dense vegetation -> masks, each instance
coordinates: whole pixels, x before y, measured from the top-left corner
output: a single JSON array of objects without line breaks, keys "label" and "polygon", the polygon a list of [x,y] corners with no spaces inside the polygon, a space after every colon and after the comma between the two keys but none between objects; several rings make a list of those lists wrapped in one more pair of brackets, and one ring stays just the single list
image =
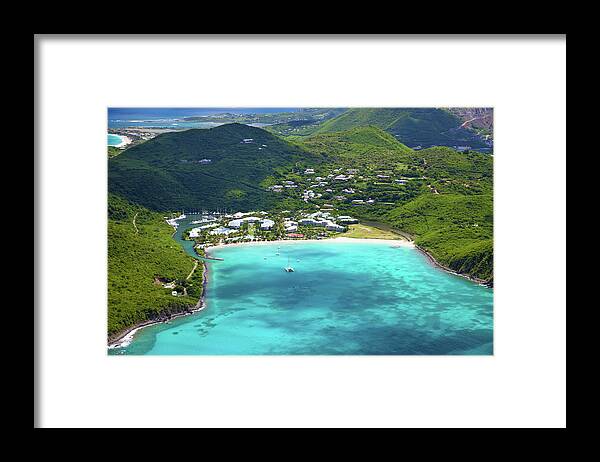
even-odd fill
[{"label": "dense vegetation", "polygon": [[119,148],[112,146],[108,146],[107,148],[107,152],[108,158],[112,158],[115,157],[123,152],[123,150]]},{"label": "dense vegetation", "polygon": [[[285,166],[311,164],[322,161],[296,145],[285,141],[264,130],[240,124],[227,124],[209,130],[197,129],[162,134],[144,143],[132,147],[109,161],[109,191],[126,197],[132,201],[154,210],[173,210],[185,208],[228,209],[249,210],[259,208],[272,208],[278,199],[260,186],[262,181]],[[203,159],[209,159],[211,163],[199,163]],[[253,139],[245,144],[243,139]]]},{"label": "dense vegetation", "polygon": [[[127,328],[141,322],[162,316],[181,312],[196,304],[202,293],[202,279],[203,267],[200,263],[190,279],[186,280],[195,263],[172,238],[173,229],[165,222],[162,215],[131,203],[117,196],[109,194],[108,205],[108,334],[110,338]],[[163,288],[163,282],[174,282],[174,289]],[[175,296],[171,295],[173,289],[182,295]]]},{"label": "dense vegetation", "polygon": [[322,133],[335,132],[363,126],[372,125],[380,128],[392,134],[406,144],[412,147],[420,145],[424,147],[435,146],[454,146],[467,145],[477,149],[487,146],[472,130],[459,128],[462,122],[457,116],[443,109],[429,108],[356,108],[348,110],[337,117],[328,120],[321,124],[313,133]]},{"label": "dense vegetation", "polygon": [[493,216],[491,195],[475,195],[467,196],[451,194],[425,194],[391,211],[388,215],[389,223],[415,236],[415,243],[426,249],[441,263],[460,273],[467,273],[484,280],[492,278],[493,248]]}]

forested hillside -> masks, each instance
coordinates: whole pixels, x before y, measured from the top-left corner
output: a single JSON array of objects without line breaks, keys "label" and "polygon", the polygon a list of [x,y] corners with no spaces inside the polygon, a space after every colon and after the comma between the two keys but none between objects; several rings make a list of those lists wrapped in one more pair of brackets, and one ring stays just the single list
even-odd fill
[{"label": "forested hillside", "polygon": [[[190,279],[185,279],[194,266],[194,259],[187,255],[179,244],[171,238],[173,230],[164,220],[162,215],[131,203],[113,194],[109,194],[108,203],[108,334],[110,338],[127,328],[141,322],[184,311],[195,305],[202,295],[202,278],[203,266],[199,265]],[[171,293],[174,289],[164,288],[162,284],[166,281],[172,281],[180,295],[174,297]]]},{"label": "forested hillside", "polygon": [[109,160],[109,191],[123,196],[152,210],[170,210],[186,208],[227,209],[248,210],[273,207],[277,199],[259,186],[267,176],[277,172],[279,168],[291,165],[315,164],[322,161],[318,156],[314,156],[295,145],[285,141],[264,130],[240,124],[229,124],[210,129],[196,129],[162,134],[151,140],[128,149],[120,155]]},{"label": "forested hillside", "polygon": [[460,128],[462,121],[457,116],[443,109],[433,108],[355,108],[348,110],[339,116],[326,121],[316,128],[313,133],[326,133],[340,131],[358,127],[371,125],[382,129],[393,135],[407,145],[412,147],[419,146],[427,147],[440,145],[445,146],[454,146],[467,145],[473,148],[480,148],[488,146],[471,131],[465,128]]}]

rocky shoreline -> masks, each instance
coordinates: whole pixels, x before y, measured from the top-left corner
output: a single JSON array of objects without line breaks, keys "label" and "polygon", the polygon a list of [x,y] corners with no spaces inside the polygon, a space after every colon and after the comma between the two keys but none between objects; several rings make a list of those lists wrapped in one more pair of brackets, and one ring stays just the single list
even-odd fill
[{"label": "rocky shoreline", "polygon": [[131,340],[134,334],[141,329],[153,325],[169,321],[180,317],[185,316],[201,311],[206,307],[205,296],[208,279],[208,268],[205,262],[202,263],[204,269],[203,274],[202,293],[198,301],[195,305],[186,307],[184,309],[171,313],[161,313],[156,318],[140,322],[128,328],[123,331],[108,337],[108,348],[118,348],[125,345],[122,344],[124,343],[128,344],[127,340]]},{"label": "rocky shoreline", "polygon": [[416,244],[415,243],[415,247],[424,254],[433,265],[449,273],[468,279],[472,281],[490,288],[493,288],[493,282],[489,280],[484,280],[468,274],[459,273],[446,266],[443,265],[436,260],[428,251]]}]

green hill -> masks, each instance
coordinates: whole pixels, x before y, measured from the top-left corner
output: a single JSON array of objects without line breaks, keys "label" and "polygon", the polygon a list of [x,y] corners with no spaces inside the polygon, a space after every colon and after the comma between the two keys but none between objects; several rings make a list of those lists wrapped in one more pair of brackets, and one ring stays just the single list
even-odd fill
[{"label": "green hill", "polygon": [[372,125],[381,128],[394,136],[409,146],[414,147],[419,145],[424,147],[437,146],[457,146],[466,145],[476,148],[486,147],[485,143],[477,137],[473,131],[459,128],[462,122],[458,117],[443,109],[433,108],[356,108],[348,110],[339,116],[326,121],[317,128],[314,133],[326,133],[350,129],[355,127]]},{"label": "green hill", "polygon": [[[179,244],[172,239],[173,228],[165,222],[162,215],[131,203],[117,196],[109,194],[108,203],[108,334],[110,338],[127,328],[141,322],[154,319],[161,315],[179,313],[196,304],[202,293],[202,276],[203,266],[199,265],[190,279],[185,279],[194,266],[194,259],[187,255]],[[187,295],[174,297],[171,293],[172,289],[164,289],[160,283],[155,283],[155,277],[177,282],[180,291],[185,287]]]},{"label": "green hill", "polygon": [[173,210],[185,208],[203,208],[210,209],[225,208],[243,210],[272,207],[278,199],[260,186],[263,180],[281,168],[287,168],[291,165],[314,165],[322,160],[317,156],[313,156],[298,146],[285,141],[262,129],[240,124],[227,124],[211,129],[194,129],[178,132],[164,133],[146,142],[128,149],[120,155],[109,160],[108,177],[109,191],[120,195],[134,202],[154,210]]},{"label": "green hill", "polygon": [[383,168],[401,163],[411,162],[415,158],[414,151],[381,129],[374,126],[367,126],[363,127],[356,127],[342,131],[330,133],[317,134],[299,140],[296,142],[306,150],[325,158],[327,162],[338,163],[345,167],[360,167],[371,166],[375,168]]},{"label": "green hill", "polygon": [[460,273],[466,273],[485,280],[492,278],[493,266],[493,200],[491,194],[466,196],[454,194],[425,194],[392,210],[387,217],[388,221],[396,227],[416,236],[415,243],[426,249],[442,264]]},{"label": "green hill", "polygon": [[[356,190],[354,194],[347,195],[348,199],[372,198],[377,202],[369,207],[353,207],[346,203],[337,206],[347,213],[363,219],[385,223],[414,235],[416,243],[428,251],[441,263],[460,273],[466,273],[486,280],[492,277],[493,259],[493,157],[473,151],[462,152],[446,147],[435,147],[414,151],[380,128],[369,126],[335,132],[312,135],[297,142],[306,149],[320,155],[326,159],[326,167],[356,168],[365,179],[357,178],[352,186]],[[395,178],[400,176],[414,179],[402,185],[391,182],[378,182],[374,179],[380,171]],[[331,194],[324,197],[328,202]]]}]

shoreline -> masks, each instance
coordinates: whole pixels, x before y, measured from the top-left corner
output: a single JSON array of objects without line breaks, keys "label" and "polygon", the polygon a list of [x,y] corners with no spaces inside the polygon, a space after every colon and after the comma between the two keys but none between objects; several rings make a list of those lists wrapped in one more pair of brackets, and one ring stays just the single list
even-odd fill
[{"label": "shoreline", "polygon": [[185,311],[173,314],[169,318],[163,319],[143,321],[127,329],[108,342],[107,349],[116,349],[128,346],[133,340],[133,338],[138,331],[146,327],[163,323],[170,320],[189,315],[202,311],[206,308],[205,297],[208,278],[208,269],[206,262],[202,262],[204,269],[202,287],[202,294],[197,303],[192,307]]},{"label": "shoreline", "polygon": [[210,253],[211,250],[219,250],[224,248],[255,245],[282,244],[288,244],[296,242],[332,242],[337,241],[338,243],[349,242],[361,242],[365,243],[380,242],[399,247],[408,247],[416,249],[426,256],[429,262],[434,266],[448,273],[459,276],[486,287],[493,288],[493,283],[491,284],[486,280],[467,274],[461,274],[442,264],[435,259],[428,251],[414,243],[414,240],[409,240],[406,236],[402,235],[403,239],[379,239],[339,237],[327,239],[302,239],[296,240],[290,239],[286,240],[239,242],[228,244],[221,244],[204,248],[208,259],[216,259]]},{"label": "shoreline", "polygon": [[416,247],[413,241],[402,239],[381,239],[359,238],[352,238],[339,236],[339,237],[324,239],[284,239],[269,241],[259,241],[239,242],[228,244],[219,244],[214,246],[204,247],[204,250],[209,257],[210,255],[210,251],[233,247],[257,245],[283,244],[287,245],[295,243],[312,242],[332,242],[341,243],[348,242],[353,243],[357,242],[362,243],[370,243],[377,242],[392,245],[396,245],[400,247]]},{"label": "shoreline", "polygon": [[485,286],[489,288],[493,288],[493,284],[486,280],[484,280],[468,274],[462,274],[455,271],[450,268],[443,265],[439,262],[427,251],[421,247],[415,244],[414,247],[427,257],[428,261],[434,266],[448,273],[465,278],[480,285]]},{"label": "shoreline", "polygon": [[[454,275],[462,277],[478,284],[489,288],[493,288],[493,283],[467,274],[461,274],[443,265],[439,262],[427,251],[410,240],[405,237],[402,239],[384,239],[352,238],[340,237],[325,239],[287,239],[268,241],[237,242],[230,244],[221,244],[204,248],[207,257],[202,257],[198,254],[198,258],[205,258],[209,260],[217,260],[217,258],[210,254],[210,250],[217,250],[225,248],[234,247],[256,245],[283,244],[287,245],[300,242],[335,242],[339,243],[350,242],[369,243],[378,242],[387,244],[392,246],[414,248],[424,254],[430,263],[437,268]],[[113,340],[109,341],[108,348],[112,349],[126,347],[132,342],[135,335],[139,330],[152,325],[163,323],[164,319],[150,320],[139,323],[127,329]],[[189,310],[171,315],[167,320],[173,319],[193,314],[201,311],[206,308],[205,300],[208,281],[208,266],[205,261],[201,261],[204,269],[203,275],[202,294],[195,306]]]},{"label": "shoreline", "polygon": [[133,142],[131,138],[125,135],[117,134],[113,133],[113,135],[118,136],[120,137],[121,141],[119,144],[115,145],[107,145],[110,147],[123,148]]}]

